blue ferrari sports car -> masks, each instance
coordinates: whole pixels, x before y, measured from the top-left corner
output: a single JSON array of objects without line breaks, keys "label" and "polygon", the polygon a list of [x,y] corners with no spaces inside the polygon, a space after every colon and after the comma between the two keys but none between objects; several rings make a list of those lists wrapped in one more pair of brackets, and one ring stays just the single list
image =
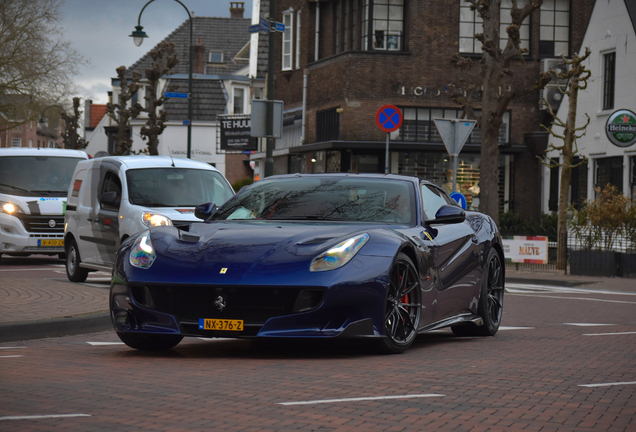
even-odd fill
[{"label": "blue ferrari sports car", "polygon": [[270,177],[244,188],[219,208],[212,203],[199,204],[195,212],[202,222],[191,224],[187,232],[172,226],[155,227],[129,238],[118,251],[110,291],[110,308],[114,329],[126,345],[143,351],[174,348],[184,336],[238,338],[362,338],[389,353],[400,353],[409,348],[419,333],[449,326],[456,335],[491,336],[498,332],[503,310],[504,282],[504,259],[501,237],[494,221],[486,215],[464,210],[437,185],[415,177],[375,174],[296,174]]}]

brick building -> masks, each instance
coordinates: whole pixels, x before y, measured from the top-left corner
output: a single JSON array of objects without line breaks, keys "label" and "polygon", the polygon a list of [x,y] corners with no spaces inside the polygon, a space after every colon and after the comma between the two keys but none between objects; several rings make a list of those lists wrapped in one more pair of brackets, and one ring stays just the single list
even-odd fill
[{"label": "brick building", "polygon": [[[385,104],[397,105],[405,116],[402,128],[390,134],[389,172],[419,175],[443,185],[449,182],[452,175],[452,162],[433,123],[433,118],[458,118],[462,113],[446,93],[447,85],[458,80],[458,71],[450,62],[456,54],[480,59],[482,45],[473,38],[480,30],[480,18],[461,0],[334,0],[328,1],[278,0],[275,20],[286,24],[285,32],[277,35],[275,66],[275,99],[285,101],[283,138],[276,141],[274,152],[274,173],[301,172],[384,172],[386,136],[375,124],[376,111]],[[545,111],[540,109],[540,95],[537,91],[509,104],[500,133],[500,205],[502,211],[514,211],[527,217],[539,218],[541,210],[541,165],[537,157],[546,149],[547,135],[539,125],[550,121]],[[512,68],[516,77],[536,79],[549,60],[578,51],[594,4],[594,0],[545,0],[541,10],[534,11],[521,29],[522,46],[529,50],[523,61],[516,61]],[[466,194],[473,208],[478,208],[480,152],[480,131],[475,128],[459,156],[458,189]],[[267,0],[254,0],[253,24],[269,7]],[[502,2],[502,36],[510,16],[511,0]],[[264,172],[265,153],[251,155],[260,173]],[[259,44],[252,42],[252,49],[262,48],[266,35],[261,34]],[[260,66],[256,76],[251,70],[252,78],[263,78]]]}]

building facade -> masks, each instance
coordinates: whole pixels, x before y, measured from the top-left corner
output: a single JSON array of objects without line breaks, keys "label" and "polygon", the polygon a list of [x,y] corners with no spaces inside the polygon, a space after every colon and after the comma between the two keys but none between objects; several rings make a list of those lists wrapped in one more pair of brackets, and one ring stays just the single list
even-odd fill
[{"label": "building facade", "polygon": [[[457,0],[336,0],[326,1],[278,0],[275,20],[285,24],[285,32],[277,36],[275,66],[275,99],[284,101],[285,110],[283,138],[276,141],[274,152],[274,173],[297,172],[385,172],[410,174],[427,178],[441,185],[447,185],[452,177],[452,162],[433,122],[433,118],[458,118],[463,114],[448,94],[449,85],[459,81],[460,73],[450,62],[457,55],[480,60],[482,46],[473,36],[481,31],[481,20],[465,1]],[[547,136],[540,125],[549,121],[539,104],[540,94],[536,91],[512,102],[504,116],[500,134],[500,211],[513,211],[531,218],[539,218],[541,211],[541,158],[547,146]],[[537,79],[547,60],[579,51],[594,0],[544,0],[542,8],[533,12],[520,29],[522,45],[529,50],[523,61],[515,61],[511,69],[519,79]],[[460,153],[457,176],[458,189],[465,194],[472,208],[478,208],[481,136],[479,129],[475,129]],[[385,162],[386,134],[376,124],[375,119],[378,109],[388,103],[401,109],[404,119],[402,127],[389,135],[389,160]],[[505,28],[510,21],[511,1],[502,1],[502,36],[506,36]],[[252,155],[259,173],[263,171],[264,152]],[[255,12],[266,12],[265,2],[254,0]]]},{"label": "building facade", "polygon": [[[584,63],[590,74],[585,91],[579,91],[577,109],[577,127],[582,127],[589,120],[584,136],[577,140],[578,158],[580,163],[584,157],[588,160],[572,170],[570,194],[570,204],[579,208],[585,199],[595,199],[595,189],[605,187],[608,183],[616,187],[618,191],[636,201],[636,48],[636,0],[608,0],[596,3],[580,49],[582,55],[587,47],[592,53]],[[542,206],[544,211],[554,211],[558,208],[560,168],[544,168],[543,197]],[[569,101],[566,96],[556,116],[565,121]],[[611,129],[612,124],[628,130],[622,136],[615,137]],[[547,153],[548,158],[561,163],[561,155],[555,151]],[[557,146],[561,143],[551,135],[550,144]]]}]

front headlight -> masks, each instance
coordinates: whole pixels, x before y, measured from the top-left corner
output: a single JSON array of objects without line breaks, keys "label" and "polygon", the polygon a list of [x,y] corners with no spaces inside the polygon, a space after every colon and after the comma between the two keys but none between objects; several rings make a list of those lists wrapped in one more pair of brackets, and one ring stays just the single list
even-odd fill
[{"label": "front headlight", "polygon": [[155,213],[145,212],[142,216],[142,220],[143,224],[149,227],[154,226],[171,226],[172,224],[171,220],[165,216]]},{"label": "front headlight", "polygon": [[2,212],[12,215],[15,215],[22,212],[20,208],[16,205],[12,203],[8,202],[0,202],[0,207],[2,210]]},{"label": "front headlight", "polygon": [[130,264],[134,267],[145,269],[149,268],[153,263],[156,258],[156,254],[152,245],[149,231],[147,231],[136,239],[130,252],[129,259]]},{"label": "front headlight", "polygon": [[310,267],[310,271],[315,272],[326,271],[336,269],[341,267],[348,263],[364,245],[369,239],[369,235],[365,233],[348,239],[344,241],[315,257],[312,261]]}]

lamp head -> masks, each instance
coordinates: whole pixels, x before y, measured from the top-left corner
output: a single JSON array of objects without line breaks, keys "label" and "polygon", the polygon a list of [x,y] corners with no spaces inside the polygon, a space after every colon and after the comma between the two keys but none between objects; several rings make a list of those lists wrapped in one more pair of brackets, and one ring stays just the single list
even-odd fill
[{"label": "lamp head", "polygon": [[140,46],[143,42],[143,39],[148,37],[148,36],[143,30],[143,26],[137,25],[139,26],[135,26],[135,29],[129,37],[133,37],[133,40],[136,46]]}]

